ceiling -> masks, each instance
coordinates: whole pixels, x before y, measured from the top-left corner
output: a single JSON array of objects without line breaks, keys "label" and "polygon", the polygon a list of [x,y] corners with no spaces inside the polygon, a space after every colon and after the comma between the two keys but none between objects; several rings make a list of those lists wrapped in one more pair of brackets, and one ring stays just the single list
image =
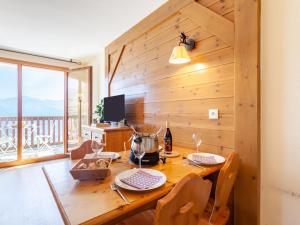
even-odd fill
[{"label": "ceiling", "polygon": [[108,44],[168,0],[25,0],[0,0],[0,46],[34,53],[57,57],[74,59],[92,55],[97,53]]}]

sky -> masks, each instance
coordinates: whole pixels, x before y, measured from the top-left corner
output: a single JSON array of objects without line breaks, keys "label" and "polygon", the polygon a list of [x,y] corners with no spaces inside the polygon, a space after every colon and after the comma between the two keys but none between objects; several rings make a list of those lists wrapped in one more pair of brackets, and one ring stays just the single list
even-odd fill
[{"label": "sky", "polygon": [[8,98],[17,97],[17,66],[12,64],[5,64],[0,62],[0,99],[4,99]]},{"label": "sky", "polygon": [[[44,69],[28,67],[24,66],[22,70],[22,89],[23,96],[25,96],[42,100],[64,100],[64,73],[59,71],[53,71]],[[17,97],[17,66],[13,64],[1,63],[0,61],[0,100],[4,99]]]}]

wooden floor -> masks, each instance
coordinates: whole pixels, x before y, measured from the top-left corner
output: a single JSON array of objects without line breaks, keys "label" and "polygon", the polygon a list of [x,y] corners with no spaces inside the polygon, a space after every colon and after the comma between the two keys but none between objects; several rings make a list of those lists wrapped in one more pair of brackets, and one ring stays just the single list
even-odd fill
[{"label": "wooden floor", "polygon": [[50,189],[41,168],[43,165],[53,163],[58,160],[52,161],[5,169],[0,169],[0,224],[11,225],[63,225],[63,221],[58,210]]}]

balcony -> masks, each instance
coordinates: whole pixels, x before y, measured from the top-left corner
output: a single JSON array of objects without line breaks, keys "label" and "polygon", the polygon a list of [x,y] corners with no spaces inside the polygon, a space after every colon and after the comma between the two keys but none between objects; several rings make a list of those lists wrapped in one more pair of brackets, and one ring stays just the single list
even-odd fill
[{"label": "balcony", "polygon": [[[64,116],[32,116],[30,117],[23,117],[22,128],[22,159],[26,159],[49,156],[64,153]],[[17,160],[17,144],[18,140],[17,135],[17,117],[0,117],[0,162],[5,162]],[[69,117],[69,128],[68,137],[70,145],[75,144],[78,138],[77,125],[77,117]]]}]

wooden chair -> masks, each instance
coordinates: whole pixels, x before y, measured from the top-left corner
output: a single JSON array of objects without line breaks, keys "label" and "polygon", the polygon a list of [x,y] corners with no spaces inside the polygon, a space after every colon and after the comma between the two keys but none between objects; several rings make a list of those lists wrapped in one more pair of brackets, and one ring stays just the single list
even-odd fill
[{"label": "wooden chair", "polygon": [[204,218],[201,219],[201,225],[205,225],[209,224],[214,225],[224,225],[229,221],[230,211],[227,206],[228,200],[234,185],[238,172],[240,161],[239,155],[233,151],[228,157],[225,164],[220,171],[218,176],[215,194],[215,199],[210,199],[204,213]]},{"label": "wooden chair", "polygon": [[138,214],[133,216],[118,224],[119,225],[199,225],[200,219],[207,204],[212,185],[210,181],[204,180],[195,174],[189,174],[180,181],[167,196],[159,200],[157,205],[156,210],[149,210]]},{"label": "wooden chair", "polygon": [[92,141],[90,140],[88,140],[84,142],[80,145],[80,147],[70,150],[70,158],[73,160],[81,159],[84,158],[85,155],[93,152],[91,146]]}]

